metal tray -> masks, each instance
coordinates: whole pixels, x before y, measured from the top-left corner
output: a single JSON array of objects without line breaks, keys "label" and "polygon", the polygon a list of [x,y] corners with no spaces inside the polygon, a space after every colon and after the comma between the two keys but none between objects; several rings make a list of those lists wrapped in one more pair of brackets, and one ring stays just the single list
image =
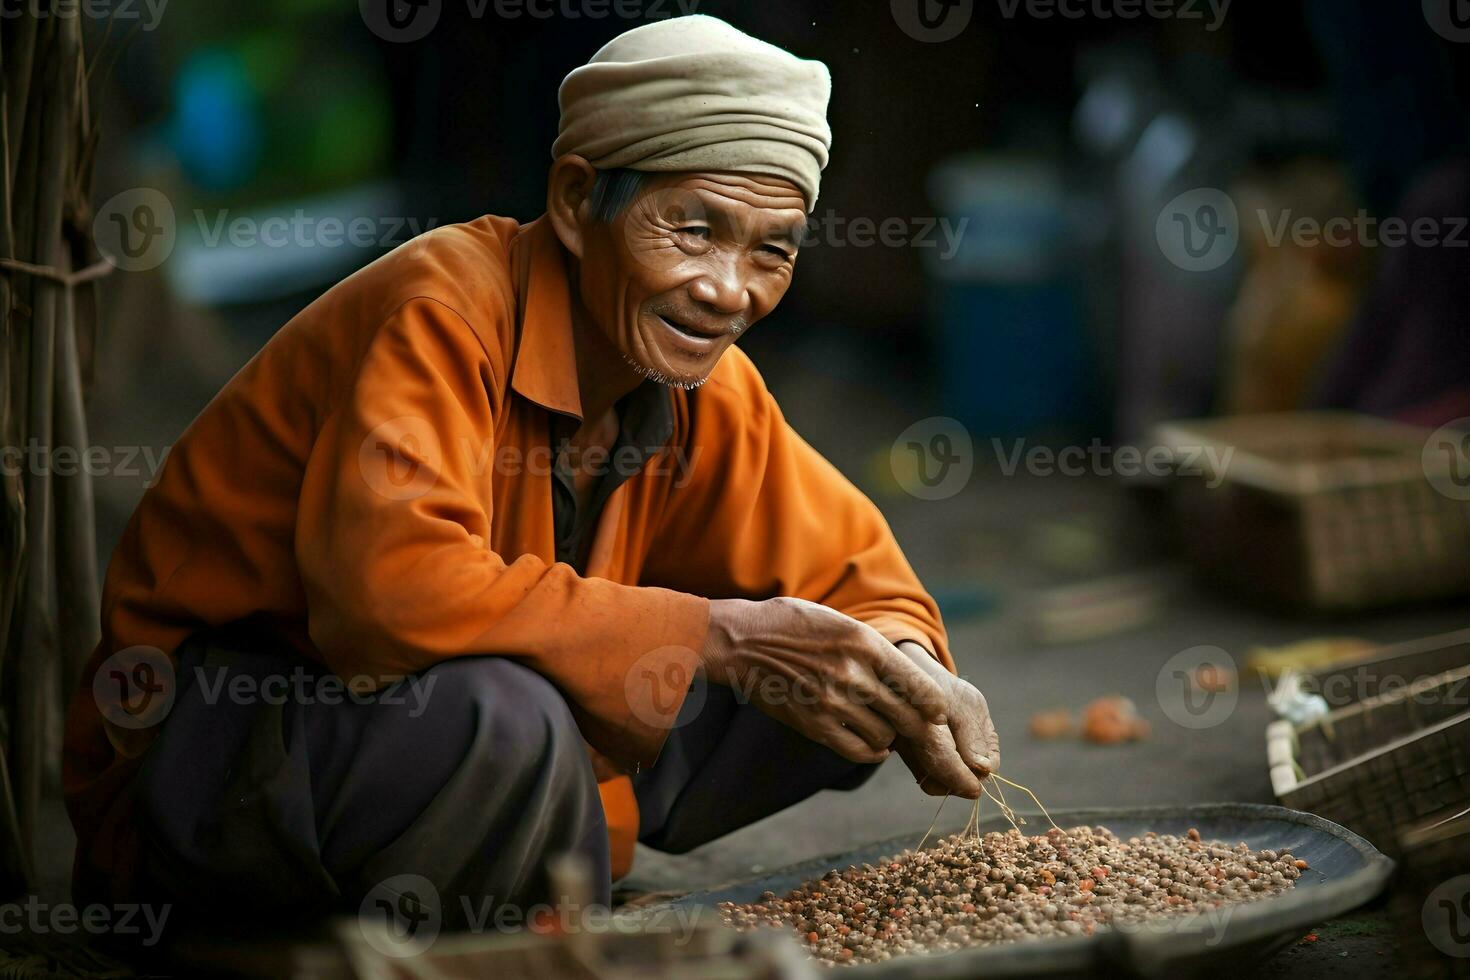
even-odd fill
[{"label": "metal tray", "polygon": [[[1183,834],[1192,826],[1206,839],[1246,843],[1254,849],[1287,849],[1310,864],[1292,892],[1203,915],[1165,919],[1134,928],[1102,930],[1090,937],[1037,940],[930,955],[916,955],[840,968],[833,977],[959,978],[964,977],[1179,976],[1238,975],[1244,962],[1265,956],[1301,937],[1313,926],[1364,904],[1382,892],[1394,863],[1357,834],[1313,815],[1274,806],[1247,804],[1212,804],[1183,807],[1059,811],[1052,814],[1059,826],[1100,825],[1125,838],[1149,832]],[[844,853],[800,863],[757,877],[686,895],[665,906],[711,906],[722,901],[751,902],[769,890],[781,895],[833,868],[844,869],[913,847],[923,830]],[[1041,818],[1027,815],[1029,832],[1046,825]],[[983,830],[997,830],[1007,826],[997,819],[984,821]],[[941,825],[956,833],[958,820]]]}]

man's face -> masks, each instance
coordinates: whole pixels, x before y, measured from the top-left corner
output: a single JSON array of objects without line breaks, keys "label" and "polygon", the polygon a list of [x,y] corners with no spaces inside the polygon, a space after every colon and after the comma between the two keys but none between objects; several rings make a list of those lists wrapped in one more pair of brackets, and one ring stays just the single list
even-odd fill
[{"label": "man's face", "polygon": [[611,224],[587,227],[580,271],[581,299],[598,325],[639,373],[663,383],[688,388],[702,383],[734,340],[774,308],[790,284],[806,213],[803,197],[795,185],[781,178],[742,174],[703,173],[654,175],[645,180],[636,197]]}]

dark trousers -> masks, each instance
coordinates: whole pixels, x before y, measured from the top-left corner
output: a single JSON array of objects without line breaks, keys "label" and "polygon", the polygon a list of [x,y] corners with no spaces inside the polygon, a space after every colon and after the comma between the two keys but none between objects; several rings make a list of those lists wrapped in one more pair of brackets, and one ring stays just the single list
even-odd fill
[{"label": "dark trousers", "polygon": [[[555,902],[545,867],[548,858],[568,852],[584,855],[593,870],[594,901],[609,901],[608,840],[596,780],[581,734],[564,699],[547,679],[509,658],[469,657],[446,661],[366,697],[351,695],[327,672],[286,651],[269,636],[242,627],[198,635],[180,647],[176,698],[139,772],[135,798],[144,846],[142,900],[171,903],[184,918],[219,914],[287,922],[334,912],[356,913],[384,893],[414,882],[415,899],[435,902],[445,929],[462,928],[475,908]],[[854,788],[875,768],[850,763],[737,699],[731,689],[699,680],[655,764],[634,777],[643,842],[679,854],[794,804],[823,788]]]}]

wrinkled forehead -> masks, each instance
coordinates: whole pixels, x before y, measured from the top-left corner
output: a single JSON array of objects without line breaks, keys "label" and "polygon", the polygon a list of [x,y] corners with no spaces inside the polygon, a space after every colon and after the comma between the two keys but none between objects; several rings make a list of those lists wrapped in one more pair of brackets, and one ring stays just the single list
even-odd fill
[{"label": "wrinkled forehead", "polygon": [[788,179],[774,175],[714,171],[646,175],[634,199],[642,213],[655,220],[705,223],[712,227],[737,233],[742,237],[798,237],[807,220],[806,202],[800,189]]}]

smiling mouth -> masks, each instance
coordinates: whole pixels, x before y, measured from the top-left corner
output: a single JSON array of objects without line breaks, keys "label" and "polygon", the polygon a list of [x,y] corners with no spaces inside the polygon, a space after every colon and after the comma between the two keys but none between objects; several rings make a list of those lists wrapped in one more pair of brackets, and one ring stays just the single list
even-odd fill
[{"label": "smiling mouth", "polygon": [[726,331],[722,330],[710,331],[695,327],[661,314],[654,314],[665,324],[678,333],[697,341],[711,341],[725,335]]}]

